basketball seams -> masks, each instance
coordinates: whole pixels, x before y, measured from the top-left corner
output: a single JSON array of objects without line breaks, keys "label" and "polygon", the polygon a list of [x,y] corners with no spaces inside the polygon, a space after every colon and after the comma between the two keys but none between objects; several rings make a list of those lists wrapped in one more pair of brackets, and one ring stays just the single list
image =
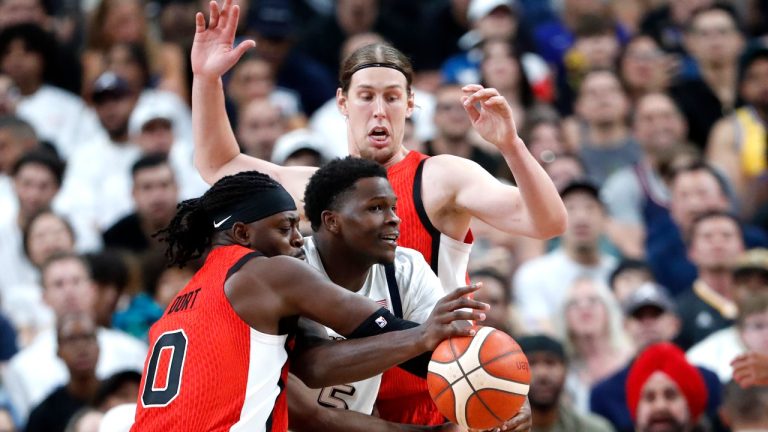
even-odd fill
[{"label": "basketball seams", "polygon": [[[462,358],[466,361],[472,361],[476,357],[478,366],[472,370],[483,367],[480,363],[480,352],[488,337],[495,329],[491,327],[482,327],[473,338],[469,345],[462,355],[457,357],[455,348],[453,344],[453,339],[450,339],[449,345],[452,353],[455,359],[456,364],[462,372],[462,377],[469,386],[472,391],[466,400],[462,411],[466,411],[467,406],[466,402],[475,396],[484,408],[495,418],[501,423],[504,423],[480,396],[477,389],[469,378],[469,374],[464,369]],[[470,427],[466,421],[461,426]],[[466,412],[464,412],[462,417],[466,420]],[[458,406],[459,397],[455,398]],[[460,407],[456,406],[457,414]],[[468,355],[471,357],[466,357]]]},{"label": "basketball seams", "polygon": [[[448,338],[447,348],[444,344],[438,360],[431,360],[429,368],[431,374],[435,374],[433,380],[439,378],[431,388],[440,390],[433,397],[434,401],[461,426],[470,427],[470,419],[473,423],[472,427],[493,422],[500,424],[505,421],[501,416],[507,417],[510,413],[510,407],[505,404],[498,405],[505,398],[523,398],[528,394],[529,388],[524,376],[516,376],[525,371],[519,368],[515,369],[515,358],[524,353],[514,341],[510,344],[490,327],[480,327],[473,338]],[[490,365],[495,365],[490,369],[498,369],[495,374],[485,369]],[[484,361],[488,353],[495,356]],[[500,353],[505,347],[508,351]],[[510,376],[505,376],[508,369]],[[500,410],[498,414],[494,409]]]},{"label": "basketball seams", "polygon": [[522,385],[528,385],[528,384],[506,377],[496,375],[485,369],[485,366],[495,362],[513,354],[517,354],[524,353],[523,351],[518,349],[518,350],[509,351],[503,354],[489,360],[469,372],[468,375],[472,374],[480,369],[484,369],[482,370],[491,377]]}]

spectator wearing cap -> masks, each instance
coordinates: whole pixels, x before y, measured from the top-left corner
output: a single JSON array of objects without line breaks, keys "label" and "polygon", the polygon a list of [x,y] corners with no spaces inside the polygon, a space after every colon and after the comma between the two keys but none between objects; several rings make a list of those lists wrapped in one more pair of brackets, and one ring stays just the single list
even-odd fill
[{"label": "spectator wearing cap", "polygon": [[512,41],[511,51],[521,64],[520,72],[526,75],[525,83],[531,87],[527,91],[540,100],[550,102],[553,97],[552,77],[548,66],[540,56],[534,52],[535,47],[525,22],[522,18],[522,6],[518,0],[471,0],[467,12],[467,19],[471,29],[459,39],[458,45],[464,51],[445,60],[441,68],[442,82],[463,85],[480,82],[482,79],[481,64],[487,53],[482,52],[485,41],[497,40]]},{"label": "spectator wearing cap", "polygon": [[724,399],[720,412],[723,422],[729,427],[732,432],[756,432],[768,430],[768,386],[744,388],[732,381],[726,385]]},{"label": "spectator wearing cap", "polygon": [[[192,122],[190,105],[173,92],[167,89],[153,87],[153,76],[150,67],[150,59],[146,48],[143,44],[123,42],[114,44],[105,51],[104,59],[107,71],[113,72],[127,82],[133,92],[139,95],[134,114],[140,111],[162,110],[171,122],[173,126],[174,136],[192,151]],[[131,122],[135,121],[132,115]]]},{"label": "spectator wearing cap", "polygon": [[705,148],[712,127],[720,118],[729,113],[740,104],[737,91],[738,59],[744,45],[744,38],[736,12],[732,7],[721,2],[695,9],[686,24],[683,41],[687,52],[694,61],[698,70],[698,76],[680,80],[669,88],[670,94],[681,108],[689,124],[688,139],[701,149]]},{"label": "spectator wearing cap", "polygon": [[689,363],[680,349],[670,343],[659,343],[646,348],[638,357],[630,369],[626,384],[627,404],[637,432],[648,432],[660,430],[686,432],[700,431],[698,424],[707,404],[708,392],[705,383],[698,370]]},{"label": "spectator wearing cap", "polygon": [[768,122],[768,46],[756,41],[746,49],[741,56],[739,64],[739,94],[746,105],[737,109],[730,115],[718,121],[709,136],[707,148],[707,159],[716,168],[723,173],[733,187],[740,205],[740,215],[748,221],[757,213],[762,215],[762,222],[766,226],[768,211],[768,195],[765,191],[768,168],[766,157],[768,150],[766,130],[765,126]]},{"label": "spectator wearing cap", "polygon": [[[642,284],[625,298],[622,303],[624,314],[624,326],[630,338],[635,344],[638,352],[642,352],[648,346],[662,342],[672,342],[679,332],[681,325],[674,302],[666,289],[655,283],[649,281]],[[595,413],[604,417],[610,421],[618,432],[633,432],[634,425],[628,409],[625,388],[630,368],[635,360],[633,359],[617,372],[594,386],[590,395],[590,410]],[[700,372],[712,396],[708,404],[708,415],[716,420],[716,411],[719,404],[719,391],[720,383],[716,374],[706,369],[700,368]]]},{"label": "spectator wearing cap", "polygon": [[56,47],[54,38],[35,24],[22,24],[6,28],[0,34],[0,70],[12,79],[21,94],[21,98],[16,106],[16,115],[33,125],[39,139],[52,142],[61,157],[66,159],[85,142],[95,136],[104,134],[96,116],[79,97],[69,92],[50,85],[55,63]]},{"label": "spectator wearing cap", "polygon": [[632,133],[641,150],[641,159],[636,163],[618,170],[607,178],[601,189],[601,197],[605,203],[610,217],[608,233],[613,241],[625,256],[636,258],[645,258],[645,241],[648,231],[671,224],[668,208],[669,191],[659,171],[660,165],[671,148],[684,143],[687,128],[685,119],[679,109],[668,95],[661,93],[650,93],[639,98],[635,106],[632,122]]},{"label": "spectator wearing cap", "polygon": [[649,267],[646,262],[632,259],[623,259],[614,270],[609,277],[609,287],[619,303],[623,305],[630,296],[640,287],[645,283],[654,281]]},{"label": "spectator wearing cap", "polygon": [[[181,200],[199,197],[210,187],[205,183],[193,165],[193,159],[191,142],[186,142],[183,134],[179,134],[178,114],[173,105],[163,103],[158,99],[156,104],[141,103],[141,96],[139,102],[133,112],[129,121],[129,134],[141,151],[142,155],[158,154],[166,156],[175,174],[179,188],[179,194]],[[120,179],[126,183],[124,187],[127,192],[131,187],[129,176],[121,174]],[[128,207],[126,212],[133,208]]]},{"label": "spectator wearing cap", "polygon": [[758,293],[768,290],[768,249],[762,248],[755,248],[747,251],[737,259],[733,272],[733,287],[734,297],[739,300],[752,296]]},{"label": "spectator wearing cap", "polygon": [[281,136],[276,142],[271,157],[271,161],[276,164],[286,166],[308,166],[319,167],[325,164],[330,158],[327,152],[325,144],[320,136],[306,129],[297,129]]},{"label": "spectator wearing cap", "polygon": [[532,432],[568,432],[573,431],[612,432],[613,428],[603,419],[594,415],[577,413],[565,400],[563,392],[568,369],[568,363],[563,346],[556,340],[544,335],[532,335],[519,338],[518,343],[527,356],[531,374],[531,382],[528,396],[531,405],[533,424]]},{"label": "spectator wearing cap", "polygon": [[615,258],[602,252],[599,247],[599,241],[605,226],[605,211],[596,187],[588,181],[579,180],[569,184],[560,193],[569,215],[567,228],[562,237],[561,246],[545,255],[527,261],[516,272],[513,285],[524,327],[531,331],[541,331],[551,327],[552,319],[558,314],[566,289],[578,278],[590,278],[605,284],[618,262]]},{"label": "spectator wearing cap", "polygon": [[[336,81],[333,74],[313,57],[311,51],[299,52],[294,46],[299,29],[296,28],[291,2],[280,0],[263,0],[254,3],[248,12],[247,34],[256,40],[255,53],[269,62],[275,77],[276,85],[298,92],[304,112],[309,116],[327,100],[335,95]],[[321,33],[314,36],[319,44],[333,44],[333,35],[329,33]],[[343,2],[339,1],[337,7],[341,6]],[[368,13],[365,8],[361,12]]]},{"label": "spectator wearing cap", "polygon": [[738,357],[747,353],[755,353],[761,356],[768,356],[768,290],[741,300],[738,304],[739,309],[735,325],[715,332],[691,348],[686,355],[691,363],[709,368],[716,372],[723,384],[731,380],[733,372],[732,362]]},{"label": "spectator wearing cap", "polygon": [[129,132],[129,120],[137,101],[137,94],[133,92],[127,81],[112,72],[105,72],[92,85],[92,99],[101,123],[108,134],[108,138],[96,137],[83,144],[70,158],[62,192],[67,204],[68,213],[77,213],[77,218],[90,220],[93,226],[103,229],[122,214],[114,214],[125,207],[126,192],[116,187],[112,181],[104,181],[113,175],[129,175],[131,165],[140,157],[141,150],[131,139]]}]

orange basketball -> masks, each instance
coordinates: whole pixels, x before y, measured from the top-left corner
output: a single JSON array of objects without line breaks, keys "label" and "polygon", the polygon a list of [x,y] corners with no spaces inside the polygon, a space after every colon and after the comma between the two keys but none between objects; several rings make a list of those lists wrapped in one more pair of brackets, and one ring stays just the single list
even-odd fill
[{"label": "orange basketball", "polygon": [[452,422],[462,426],[474,429],[488,429],[500,426],[515,415],[523,404],[528,393],[530,378],[530,372],[527,359],[517,342],[505,333],[490,327],[477,327],[477,334],[473,337],[450,338],[444,341],[434,350],[429,364],[427,380],[430,395],[441,413]]}]

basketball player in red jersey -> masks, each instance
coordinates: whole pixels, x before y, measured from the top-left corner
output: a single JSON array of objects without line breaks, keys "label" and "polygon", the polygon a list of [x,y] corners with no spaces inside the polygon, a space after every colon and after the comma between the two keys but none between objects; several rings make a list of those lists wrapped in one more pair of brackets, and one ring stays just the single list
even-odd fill
[{"label": "basketball player in red jersey", "polygon": [[[168,244],[168,256],[172,264],[182,265],[211,249],[202,268],[176,297],[150,332],[150,345],[139,394],[134,431],[288,431],[285,391],[289,357],[296,365],[315,364],[321,358],[326,368],[300,367],[296,369],[303,381],[319,386],[340,384],[372,376],[396,364],[409,368],[407,360],[432,349],[445,337],[473,334],[471,327],[454,325],[453,320],[484,318],[485,304],[461,296],[474,291],[474,287],[462,288],[441,299],[423,326],[399,319],[371,300],[341,288],[295,257],[301,258],[303,240],[297,228],[299,218],[293,199],[280,184],[262,173],[250,171],[223,178],[200,198],[184,201],[169,226],[159,234]],[[301,315],[330,327],[352,341],[297,344],[292,352],[292,338]],[[457,311],[468,305],[473,311]]]},{"label": "basketball player in red jersey", "polygon": [[[505,232],[539,238],[550,238],[563,233],[566,223],[566,212],[555,186],[527,149],[517,133],[510,106],[497,90],[475,85],[465,86],[462,100],[475,128],[484,139],[497,146],[515,177],[518,187],[504,185],[472,161],[448,155],[429,157],[402,147],[405,119],[413,111],[412,69],[407,59],[395,49],[380,43],[358,49],[343,64],[337,102],[341,113],[347,117],[349,150],[351,154],[377,161],[387,168],[390,181],[399,199],[398,216],[403,220],[399,244],[420,251],[440,278],[445,288],[464,284],[471,239],[469,225],[472,218],[476,217]],[[197,29],[192,50],[193,86],[193,131],[195,135],[195,164],[205,180],[213,182],[225,175],[245,170],[256,169],[267,173],[283,184],[298,203],[314,167],[282,167],[241,154],[226,115],[221,77],[255,42],[248,40],[233,48],[236,7],[226,0],[221,9],[212,2],[210,23],[207,29],[202,14],[197,15]],[[402,423],[437,424],[443,421],[421,382],[415,384],[401,381],[392,386],[384,383],[378,407],[382,417]],[[394,394],[390,388],[400,389]]]}]

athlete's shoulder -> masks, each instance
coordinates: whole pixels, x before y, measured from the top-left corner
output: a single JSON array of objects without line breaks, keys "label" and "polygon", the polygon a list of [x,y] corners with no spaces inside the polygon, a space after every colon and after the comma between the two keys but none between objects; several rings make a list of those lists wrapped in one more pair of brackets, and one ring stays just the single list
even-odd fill
[{"label": "athlete's shoulder", "polygon": [[414,249],[398,246],[395,253],[395,259],[394,263],[396,272],[407,272],[411,273],[415,270],[422,268],[430,269],[429,265],[424,258],[422,253]]},{"label": "athlete's shoulder", "polygon": [[396,251],[394,264],[396,277],[401,290],[420,290],[432,284],[440,286],[439,281],[432,270],[430,266],[419,251],[413,249],[402,247],[398,247]]}]

